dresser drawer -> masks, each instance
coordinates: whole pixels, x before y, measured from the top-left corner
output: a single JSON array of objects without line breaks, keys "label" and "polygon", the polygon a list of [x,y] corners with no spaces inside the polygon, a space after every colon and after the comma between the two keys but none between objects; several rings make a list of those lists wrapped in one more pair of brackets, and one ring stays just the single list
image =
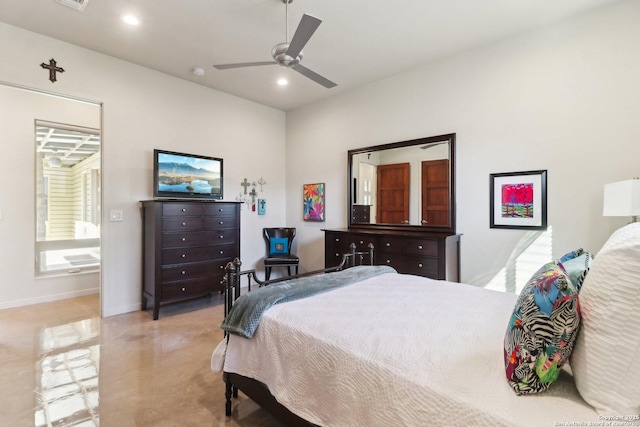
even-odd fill
[{"label": "dresser drawer", "polygon": [[177,231],[181,230],[190,231],[196,231],[203,230],[203,217],[169,217],[164,219],[162,225],[162,231]]},{"label": "dresser drawer", "polygon": [[396,237],[381,237],[378,242],[378,246],[374,249],[382,253],[388,253],[392,254],[394,253],[398,254],[403,252],[404,244],[404,239]]},{"label": "dresser drawer", "polygon": [[162,248],[188,247],[193,246],[202,246],[211,244],[213,239],[219,237],[219,233],[212,231],[202,232],[204,231],[187,231],[180,233],[181,232],[162,233]]},{"label": "dresser drawer", "polygon": [[219,289],[220,286],[218,282],[221,280],[214,276],[182,281],[164,285],[161,287],[162,299],[164,301],[180,299],[209,293]]},{"label": "dresser drawer", "polygon": [[236,228],[238,224],[239,219],[235,216],[220,216],[216,217],[204,217],[204,230],[212,230],[228,228]]},{"label": "dresser drawer", "polygon": [[405,239],[404,242],[403,253],[407,255],[425,256],[434,257],[438,257],[438,241],[433,239]]},{"label": "dresser drawer", "polygon": [[233,229],[229,229],[206,231],[186,231],[182,233],[177,232],[163,233],[162,249],[168,248],[185,247],[219,244],[236,243],[239,239],[238,228]]},{"label": "dresser drawer", "polygon": [[204,216],[220,217],[224,217],[235,216],[236,206],[234,205],[228,205],[215,203],[211,203],[204,206]]},{"label": "dresser drawer", "polygon": [[239,256],[236,245],[230,244],[220,244],[222,245],[203,246],[163,249],[162,264],[164,265],[188,263],[195,262],[213,260],[221,258],[233,258]]},{"label": "dresser drawer", "polygon": [[201,262],[188,263],[164,266],[162,268],[162,283],[165,284],[169,282],[183,280],[187,280],[224,272],[225,265],[233,258],[226,258],[224,259]]},{"label": "dresser drawer", "polygon": [[198,204],[190,203],[164,203],[162,207],[162,214],[164,217],[177,216],[201,216],[203,212],[203,206]]},{"label": "dresser drawer", "polygon": [[379,254],[377,264],[384,265],[388,265],[396,269],[399,273],[419,275],[435,279],[438,278],[438,258],[423,258],[413,257],[391,254]]}]

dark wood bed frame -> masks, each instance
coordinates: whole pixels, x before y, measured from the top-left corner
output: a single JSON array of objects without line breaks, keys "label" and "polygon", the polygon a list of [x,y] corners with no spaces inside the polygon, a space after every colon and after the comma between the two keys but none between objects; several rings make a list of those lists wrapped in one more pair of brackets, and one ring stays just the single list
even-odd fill
[{"label": "dark wood bed frame", "polygon": [[[355,244],[351,244],[351,251],[344,255],[339,266],[304,273],[269,281],[260,281],[256,275],[255,270],[241,271],[241,262],[237,258],[226,266],[226,274],[223,281],[225,294],[225,318],[231,309],[235,300],[240,296],[240,282],[243,275],[248,276],[249,290],[252,278],[260,287],[296,278],[340,271],[356,265],[373,265],[374,253],[374,247],[370,243],[366,252],[356,252]],[[226,400],[225,411],[226,415],[230,416],[232,412],[232,397],[237,398],[239,389],[256,403],[285,425],[295,427],[306,427],[315,425],[294,414],[278,402],[264,383],[235,373],[223,372],[223,378],[225,382],[225,396]]]}]

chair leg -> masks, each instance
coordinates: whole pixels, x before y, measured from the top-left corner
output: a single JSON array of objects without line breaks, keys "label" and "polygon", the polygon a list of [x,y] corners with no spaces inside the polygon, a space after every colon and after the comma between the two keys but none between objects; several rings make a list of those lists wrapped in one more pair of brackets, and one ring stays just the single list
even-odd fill
[{"label": "chair leg", "polygon": [[299,267],[297,263],[295,266],[295,275],[298,275],[298,269]]},{"label": "chair leg", "polygon": [[265,265],[265,281],[268,281],[270,277],[271,271],[271,267],[266,267]]},{"label": "chair leg", "polygon": [[288,276],[291,276],[291,273],[290,268],[291,267],[287,266],[287,272]]}]

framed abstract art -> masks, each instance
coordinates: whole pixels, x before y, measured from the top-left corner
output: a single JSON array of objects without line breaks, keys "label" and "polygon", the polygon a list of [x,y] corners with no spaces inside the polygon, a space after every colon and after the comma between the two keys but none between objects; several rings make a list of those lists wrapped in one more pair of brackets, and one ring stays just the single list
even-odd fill
[{"label": "framed abstract art", "polygon": [[321,222],[325,220],[325,183],[317,183],[313,184],[303,184],[303,221],[316,221]]},{"label": "framed abstract art", "polygon": [[522,229],[537,230],[547,230],[547,194],[546,190],[547,180],[547,171],[543,170],[533,171],[490,174],[490,228]]}]

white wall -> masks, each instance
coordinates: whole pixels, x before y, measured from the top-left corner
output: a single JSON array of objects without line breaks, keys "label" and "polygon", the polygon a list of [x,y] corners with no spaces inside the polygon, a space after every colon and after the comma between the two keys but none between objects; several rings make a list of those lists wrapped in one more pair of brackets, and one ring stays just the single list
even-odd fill
[{"label": "white wall", "polygon": [[[225,200],[233,200],[242,189],[240,183],[245,177],[254,182],[262,176],[268,182],[260,196],[267,199],[267,215],[260,216],[244,207],[242,211],[241,255],[244,268],[252,268],[261,262],[265,249],[261,234],[262,227],[285,224],[285,170],[277,166],[285,156],[285,114],[281,111],[251,102],[43,36],[0,23],[0,51],[4,54],[0,66],[0,80],[65,95],[103,102],[103,127],[102,292],[103,315],[108,316],[140,309],[141,288],[141,222],[139,201],[152,197],[152,150],[156,148],[221,157],[225,160]],[[59,294],[48,294],[41,280],[35,281],[33,272],[34,244],[33,151],[22,150],[14,157],[14,141],[2,137],[0,147],[6,153],[13,153],[6,173],[25,188],[19,192],[6,190],[5,181],[0,196],[0,242],[0,308],[60,298]],[[66,70],[53,85],[48,79],[48,72],[38,65],[53,58]],[[122,209],[124,222],[108,222],[108,212],[113,209]],[[3,133],[10,122],[1,117]],[[20,108],[14,104],[4,108]]]},{"label": "white wall", "polygon": [[[302,265],[307,269],[322,267],[323,228],[347,227],[347,149],[457,132],[456,168],[457,228],[461,235],[461,281],[483,286],[503,267],[513,251],[534,232],[489,228],[489,173],[548,169],[548,222],[553,231],[553,255],[557,257],[577,247],[584,247],[596,253],[613,230],[626,223],[629,218],[602,218],[603,184],[640,176],[640,78],[640,57],[638,53],[640,2],[629,0],[533,32],[448,58],[287,113],[287,217],[290,225],[299,227],[298,242]],[[326,223],[306,224],[301,220],[300,189],[305,182],[326,182]]]}]

